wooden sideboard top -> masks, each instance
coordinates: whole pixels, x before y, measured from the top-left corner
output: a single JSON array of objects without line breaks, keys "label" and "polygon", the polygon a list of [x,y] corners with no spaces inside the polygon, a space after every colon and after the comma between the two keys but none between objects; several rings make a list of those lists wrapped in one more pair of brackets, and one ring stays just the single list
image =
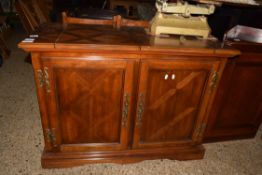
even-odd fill
[{"label": "wooden sideboard top", "polygon": [[258,54],[262,54],[262,45],[261,43],[257,43],[242,41],[236,41],[229,40],[225,41],[225,48],[232,48],[240,50],[241,52],[250,53]]},{"label": "wooden sideboard top", "polygon": [[239,50],[229,49],[223,49],[221,43],[216,41],[198,39],[187,37],[183,40],[180,40],[179,37],[156,37],[148,35],[144,28],[128,27],[123,27],[120,29],[116,29],[111,26],[83,25],[70,25],[65,29],[59,24],[52,24],[41,28],[38,34],[38,38],[36,38],[34,42],[20,42],[19,47],[27,51],[70,51],[74,50],[87,52],[92,51],[114,51],[135,52],[139,51],[145,53],[150,53],[157,52],[162,54],[171,52],[176,53],[191,53],[203,55],[230,56],[240,55]]}]

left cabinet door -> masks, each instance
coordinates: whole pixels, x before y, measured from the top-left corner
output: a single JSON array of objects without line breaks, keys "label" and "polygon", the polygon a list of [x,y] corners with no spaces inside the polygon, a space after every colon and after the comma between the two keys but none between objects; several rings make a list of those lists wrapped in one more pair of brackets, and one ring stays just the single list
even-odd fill
[{"label": "left cabinet door", "polygon": [[45,98],[47,109],[49,124],[49,129],[46,134],[50,134],[45,138],[49,138],[49,142],[52,142],[52,148],[63,152],[78,151],[98,151],[117,150],[126,149],[128,142],[127,137],[130,124],[130,118],[132,90],[133,80],[134,62],[129,60],[102,59],[96,60],[93,58],[85,57],[84,59],[72,58],[55,58],[42,57],[42,67],[44,83],[43,89],[45,92]]}]

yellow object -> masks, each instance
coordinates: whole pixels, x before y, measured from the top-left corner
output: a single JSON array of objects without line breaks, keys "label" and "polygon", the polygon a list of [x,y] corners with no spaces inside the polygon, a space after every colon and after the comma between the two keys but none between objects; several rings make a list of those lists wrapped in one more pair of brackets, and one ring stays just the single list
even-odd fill
[{"label": "yellow object", "polygon": [[[182,3],[181,2],[175,3],[168,3],[164,0],[158,0],[156,4],[158,11],[155,16],[152,20],[150,30],[151,34],[155,35],[166,34],[184,35],[195,36],[200,36],[204,38],[208,37],[210,33],[210,29],[205,16],[206,15],[214,13],[214,5],[190,5],[186,2]],[[191,16],[191,14],[199,15],[201,16]]]}]

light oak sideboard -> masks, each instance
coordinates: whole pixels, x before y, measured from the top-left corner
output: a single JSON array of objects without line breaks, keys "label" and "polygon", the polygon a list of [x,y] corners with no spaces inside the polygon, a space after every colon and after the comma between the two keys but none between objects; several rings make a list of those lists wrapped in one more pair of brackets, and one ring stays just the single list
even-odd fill
[{"label": "light oak sideboard", "polygon": [[220,78],[222,74],[228,58],[234,57],[240,54],[239,50],[221,48],[220,43],[204,40],[189,39],[180,41],[177,37],[164,38],[148,36],[143,29],[123,27],[119,29],[115,29],[110,26],[89,26],[69,25],[65,30],[59,25],[44,27],[34,42],[20,42],[19,47],[31,53],[43,130],[45,141],[45,146],[42,157],[42,164],[43,168],[67,167],[89,163],[108,162],[127,163],[150,159],[164,158],[181,160],[198,159],[203,158],[205,150],[202,144],[208,120]]}]

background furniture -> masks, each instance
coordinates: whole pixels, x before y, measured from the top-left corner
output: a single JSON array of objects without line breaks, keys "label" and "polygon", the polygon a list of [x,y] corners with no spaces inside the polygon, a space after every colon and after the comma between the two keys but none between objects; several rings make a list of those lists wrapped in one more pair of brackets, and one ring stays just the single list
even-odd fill
[{"label": "background furniture", "polygon": [[135,18],[137,18],[137,6],[139,2],[138,1],[126,0],[109,0],[110,8],[112,10],[116,10],[118,8],[123,8],[126,12],[126,17]]},{"label": "background furniture", "polygon": [[10,27],[6,22],[6,18],[8,17],[4,16],[1,16],[0,14],[0,67],[3,63],[3,59],[7,59],[10,55],[10,51],[7,45],[6,40],[8,37],[10,33]]},{"label": "background furniture", "polygon": [[241,25],[258,28],[262,28],[262,20],[258,20],[262,17],[262,10],[261,6],[253,6],[247,5],[237,6],[237,4],[224,4],[220,7],[216,7],[215,13],[209,16],[208,17],[208,22],[210,26],[212,31],[212,35],[216,37],[222,41],[225,33],[232,28],[237,25]]},{"label": "background furniture", "polygon": [[48,15],[47,17],[47,12],[44,13],[45,10],[42,9],[46,9],[46,6],[42,5],[45,4],[41,1],[34,0],[26,1],[22,0],[18,0],[15,2],[15,6],[18,14],[25,29],[28,34],[35,32],[39,29],[41,25],[45,24],[50,21]]},{"label": "background furniture", "polygon": [[254,137],[258,128],[262,121],[262,50],[262,44],[251,43],[247,42],[242,42],[226,41],[226,47],[238,49],[242,52],[241,56],[228,60],[222,77],[221,78],[221,82],[218,87],[218,92],[215,98],[213,107],[210,114],[209,121],[207,125],[207,130],[205,133],[205,141],[218,141]]},{"label": "background furniture", "polygon": [[66,12],[62,12],[62,15],[63,25],[74,24],[95,25],[108,25],[115,26],[117,22],[117,18],[122,17],[118,16],[118,17],[116,16],[111,19],[89,19],[79,18],[71,17],[66,14]]},{"label": "background furniture", "polygon": [[0,2],[0,13],[3,13],[4,11],[2,7],[2,4]]},{"label": "background furniture", "polygon": [[109,20],[113,19],[114,16],[120,15],[121,14],[115,11],[102,9],[101,9],[86,7],[88,8],[83,7],[81,8],[76,9],[78,10],[74,10],[73,14],[71,13],[70,12],[69,16],[74,17],[80,18],[97,19],[104,19]]},{"label": "background furniture", "polygon": [[[133,18],[137,19],[139,17],[138,12],[138,6],[141,4],[155,4],[155,2],[151,0],[109,0],[110,9],[113,10],[124,10],[125,14],[122,15],[127,18]],[[154,9],[154,6],[153,7]]]},{"label": "background furniture", "polygon": [[149,159],[164,158],[184,160],[203,158],[204,152],[202,142],[206,125],[214,96],[216,92],[216,87],[224,67],[227,57],[232,57],[240,53],[238,51],[221,49],[217,43],[200,40],[189,40],[182,42],[177,38],[165,38],[151,37],[146,34],[143,28],[127,27],[114,28],[110,26],[86,25],[68,25],[65,29],[61,26],[45,28],[36,41],[32,43],[20,42],[19,47],[31,52],[43,129],[45,140],[45,148],[42,158],[42,166],[46,168],[59,167],[67,167],[84,163],[103,162],[110,162],[127,163]]},{"label": "background furniture", "polygon": [[68,24],[73,24],[92,25],[110,25],[116,28],[125,27],[123,26],[132,27],[140,27],[147,28],[149,27],[149,23],[148,21],[136,20],[132,20],[123,18],[119,15],[115,16],[111,19],[93,19],[77,18],[68,16],[66,12],[62,12],[63,24],[65,28]]}]

